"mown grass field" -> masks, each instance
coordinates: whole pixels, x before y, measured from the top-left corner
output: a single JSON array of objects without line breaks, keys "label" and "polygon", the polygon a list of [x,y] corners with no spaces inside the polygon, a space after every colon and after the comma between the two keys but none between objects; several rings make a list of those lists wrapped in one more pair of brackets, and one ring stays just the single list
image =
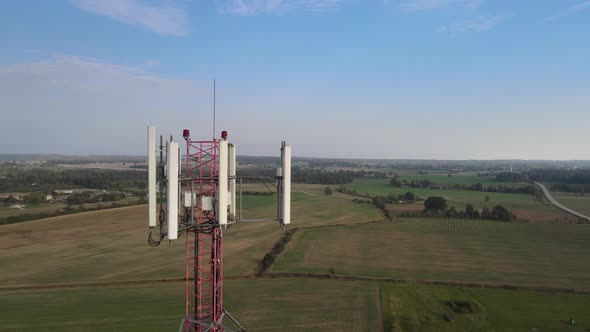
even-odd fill
[{"label": "mown grass field", "polygon": [[[250,331],[354,331],[365,332],[384,331],[388,332],[433,331],[532,331],[585,331],[590,327],[590,317],[587,310],[590,305],[590,296],[584,295],[426,285],[363,281],[318,280],[295,278],[273,279],[264,278],[253,280],[228,280],[225,284],[225,307]],[[113,286],[0,292],[0,331],[177,331],[184,312],[182,282],[118,287]],[[475,313],[455,313],[447,301],[468,301],[476,304],[478,309]],[[454,323],[448,323],[442,315],[446,312],[452,312]],[[577,326],[566,325],[569,318],[576,318]]]},{"label": "mown grass field", "polygon": [[[58,284],[76,282],[93,282],[144,279],[183,278],[185,268],[185,245],[184,236],[170,245],[167,241],[155,249],[147,245],[147,205],[127,208],[90,212],[4,226],[0,227],[0,280],[3,285],[44,284]],[[261,259],[279,239],[282,233],[276,222],[244,223],[230,227],[225,233],[225,275],[245,275],[251,273]],[[292,210],[292,221],[294,225],[324,225],[378,220],[382,218],[377,210],[370,204],[353,204],[349,197],[324,196],[313,196],[295,193],[293,197]],[[244,196],[245,207],[252,201],[252,209],[245,209],[245,216],[258,217],[266,215],[273,219],[276,215],[275,207],[265,203],[274,203],[272,196],[249,196]]]},{"label": "mown grass field", "polygon": [[[147,245],[147,206],[137,206],[125,208],[83,213],[4,226],[0,227],[0,279],[3,285],[44,284],[61,284],[66,283],[169,278],[183,278],[185,269],[184,260],[185,252],[184,237],[169,245],[167,241],[159,247],[153,248]],[[254,268],[261,258],[281,236],[280,228],[273,223],[250,223],[233,227],[225,233],[225,274],[247,274]]]},{"label": "mown grass field", "polygon": [[[294,226],[312,226],[356,223],[368,221],[382,220],[383,218],[377,209],[371,204],[356,204],[352,201],[355,197],[338,193],[328,196],[323,193],[326,186],[318,185],[296,185],[293,187],[291,211]],[[277,212],[276,196],[250,195],[243,195],[243,218],[276,218]],[[243,190],[256,190],[263,191],[267,188],[259,185],[250,185]]]},{"label": "mown grass field", "polygon": [[[590,327],[590,316],[587,309],[590,305],[590,296],[569,294],[549,294],[540,292],[442,286],[388,283],[381,283],[381,299],[383,307],[384,325],[386,332],[397,331],[558,331],[587,331]],[[456,312],[448,301],[474,303],[478,308],[473,312]],[[444,313],[450,313],[455,322],[451,323],[443,317]],[[567,322],[571,317],[576,320],[576,326],[570,326]]]},{"label": "mown grass field", "polygon": [[[357,179],[353,183],[345,186],[351,190],[355,190],[361,194],[368,193],[372,195],[381,195],[386,196],[390,194],[398,195],[402,195],[409,191],[414,193],[424,199],[431,196],[441,196],[447,199],[449,207],[454,207],[462,210],[468,204],[472,204],[475,208],[480,209],[486,206],[490,208],[499,204],[504,206],[509,209],[528,210],[556,211],[556,208],[549,204],[542,203],[536,200],[532,195],[485,192],[459,190],[408,188],[397,188],[390,186],[388,179]],[[486,202],[485,198],[487,196],[491,199]]]},{"label": "mown grass field", "polygon": [[[0,331],[29,331],[33,330],[54,331],[177,331],[184,313],[184,284],[180,282],[122,287],[96,287],[25,291],[0,291]],[[225,308],[251,331],[349,331],[366,332],[379,331],[383,322],[380,315],[378,283],[288,279],[260,279],[256,280],[229,280],[225,282]]]},{"label": "mown grass field", "polygon": [[394,222],[348,226],[331,229],[311,229],[298,231],[284,253],[271,268],[269,272],[296,272],[326,274],[331,267],[337,275],[347,275],[437,281],[524,285],[552,287],[590,289],[590,266],[585,258],[590,256],[590,225],[562,224],[542,224],[519,222],[504,223],[495,221],[409,218]]}]

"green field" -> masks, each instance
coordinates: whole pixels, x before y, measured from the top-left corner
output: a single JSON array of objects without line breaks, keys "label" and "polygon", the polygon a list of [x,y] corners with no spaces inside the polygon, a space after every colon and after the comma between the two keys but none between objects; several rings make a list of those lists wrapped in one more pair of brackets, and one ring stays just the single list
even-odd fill
[{"label": "green field", "polygon": [[[302,191],[294,191],[292,195],[292,204],[291,208],[293,223],[297,226],[314,226],[357,223],[367,221],[382,220],[383,218],[377,209],[371,204],[356,204],[352,201],[355,197],[336,193],[333,195],[328,196],[323,193],[325,186],[308,186],[302,187],[294,187]],[[243,195],[243,218],[276,218],[277,213],[276,206],[276,196],[271,196]]]},{"label": "green field", "polygon": [[[295,185],[292,206],[292,226],[299,228],[269,272],[285,272],[325,274],[332,268],[337,276],[372,277],[570,288],[590,288],[590,267],[584,258],[590,254],[590,225],[482,221],[441,219],[400,219],[386,223],[373,205],[352,203],[354,196],[337,193],[326,197],[322,185]],[[184,288],[182,282],[159,282],[153,280],[184,277],[184,239],[152,249],[147,244],[146,205],[83,213],[0,227],[0,331],[177,331],[184,311]],[[225,281],[225,307],[251,331],[488,331],[492,330],[537,331],[583,331],[588,328],[590,295],[423,285],[362,280],[316,279],[312,277],[255,277],[251,275],[261,259],[279,239],[282,233],[274,222],[236,224],[225,231],[225,276],[248,276]],[[246,217],[275,216],[275,196],[244,195],[243,200]],[[468,300],[478,303],[478,315],[454,314],[455,324],[447,323],[441,314],[449,310],[448,300]],[[67,284],[115,282],[133,282],[124,286],[90,285],[72,288]],[[579,320],[575,328],[564,324],[570,316]],[[10,289],[25,285],[33,286],[30,290]],[[36,287],[56,284],[51,290]]]},{"label": "green field", "polygon": [[[532,195],[499,193],[459,190],[408,188],[397,188],[390,186],[387,179],[357,179],[351,184],[345,186],[349,189],[356,191],[361,194],[368,193],[372,195],[381,195],[385,196],[390,194],[401,195],[409,191],[414,193],[424,199],[431,196],[442,196],[446,198],[450,207],[455,207],[462,210],[467,204],[472,204],[475,208],[480,209],[486,206],[490,208],[499,204],[504,206],[509,209],[524,210],[537,210],[556,211],[556,208],[549,204],[540,203]],[[487,195],[491,199],[487,202],[484,200]]]},{"label": "green field", "polygon": [[[95,287],[26,291],[0,291],[0,331],[29,331],[33,330],[54,331],[177,331],[184,313],[184,284],[180,282],[121,287]],[[336,282],[315,280],[279,279],[225,281],[225,308],[251,331],[349,331],[368,332],[380,330],[382,322],[378,298],[378,284],[363,282]]]},{"label": "green field", "polygon": [[[185,268],[184,259],[185,253],[184,236],[170,245],[166,242],[155,249],[147,245],[147,206],[141,206],[125,208],[83,213],[4,226],[0,227],[0,266],[9,267],[0,269],[0,283],[4,285],[45,284],[61,284],[66,283],[168,278],[183,278]],[[248,274],[281,236],[281,230],[273,223],[250,223],[229,229],[225,234],[225,270],[228,275]]]},{"label": "green field", "polygon": [[[156,248],[147,246],[147,206],[136,206],[127,208],[90,212],[4,226],[0,227],[0,266],[11,267],[0,269],[0,283],[7,285],[110,281],[140,279],[169,278],[180,278],[184,276],[185,264],[184,260],[185,252],[184,237],[169,245],[167,242]],[[251,273],[261,259],[280,237],[282,233],[276,222],[246,223],[233,226],[225,232],[225,274],[230,275],[245,275]],[[377,210],[370,204],[353,204],[350,197],[326,196],[312,196],[305,194],[294,194],[292,205],[292,221],[296,226],[342,224],[376,220],[382,218]],[[274,205],[263,205],[258,199],[265,199],[274,204],[272,196],[246,196],[244,202],[253,200],[258,206],[246,211],[245,215],[253,217],[267,216],[273,218],[277,215]]]},{"label": "green field", "polygon": [[[426,285],[352,281],[320,280],[297,278],[234,280],[225,282],[225,307],[250,331],[352,331],[356,332],[395,331],[534,331],[586,331],[590,326],[590,317],[587,310],[590,305],[590,296],[584,295]],[[184,313],[182,282],[118,287],[113,286],[0,292],[0,331],[177,331]],[[477,304],[477,313],[454,313],[447,301],[468,301]],[[447,312],[452,312],[455,324],[448,323],[442,315]],[[569,317],[577,320],[577,326],[567,326]]]},{"label": "green field", "polygon": [[581,196],[575,195],[568,193],[556,192],[552,192],[552,196],[559,202],[567,207],[583,214],[590,217],[590,195],[585,196]]},{"label": "green field", "polygon": [[299,231],[288,245],[286,251],[271,268],[269,272],[296,272],[326,274],[331,267],[336,274],[373,277],[397,278],[409,280],[426,280],[479,283],[525,285],[568,288],[590,289],[590,266],[585,258],[590,256],[590,225],[562,224],[542,224],[519,222],[508,223],[478,220],[429,219],[409,218],[394,222],[340,227],[336,229],[312,229]]},{"label": "green field", "polygon": [[[590,295],[551,294],[527,291],[439,286],[408,284],[381,283],[381,299],[383,307],[384,325],[386,332],[395,331],[559,331],[587,331],[590,327],[590,316],[587,309],[590,305]],[[473,303],[477,306],[474,312],[456,312],[448,301]],[[455,323],[450,323],[443,317],[443,313],[450,313]],[[576,326],[569,326],[567,323],[570,318],[576,319]]]}]

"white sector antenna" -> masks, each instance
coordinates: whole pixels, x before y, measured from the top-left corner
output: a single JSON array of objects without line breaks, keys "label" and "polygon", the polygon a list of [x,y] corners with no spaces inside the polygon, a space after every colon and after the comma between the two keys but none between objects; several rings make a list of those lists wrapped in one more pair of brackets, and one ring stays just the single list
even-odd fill
[{"label": "white sector antenna", "polygon": [[282,174],[282,191],[281,214],[280,218],[282,224],[286,225],[290,224],[291,190],[291,146],[283,144],[281,151],[281,162],[282,166],[281,170]]},{"label": "white sector antenna", "polygon": [[178,235],[178,209],[179,201],[178,197],[179,163],[179,145],[175,142],[169,142],[167,150],[167,179],[168,183],[167,188],[167,207],[168,211],[167,215],[168,235],[168,239],[171,240],[177,239]]},{"label": "white sector antenna", "polygon": [[230,176],[229,183],[229,193],[230,197],[229,202],[229,212],[233,217],[235,221],[236,215],[236,147],[233,143],[228,145],[229,153],[229,178]]},{"label": "white sector antenna", "polygon": [[155,227],[157,222],[156,209],[156,148],[155,127],[151,126],[148,126],[148,219],[149,227]]},{"label": "white sector antenna", "polygon": [[217,203],[216,210],[217,220],[220,225],[227,225],[228,221],[228,156],[228,142],[224,139],[219,140],[219,161],[218,178],[217,199]]}]

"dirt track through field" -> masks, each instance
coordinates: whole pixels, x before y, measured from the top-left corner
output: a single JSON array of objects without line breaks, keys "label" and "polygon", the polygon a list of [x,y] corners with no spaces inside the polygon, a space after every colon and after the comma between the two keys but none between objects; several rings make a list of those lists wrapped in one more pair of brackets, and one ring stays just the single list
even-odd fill
[{"label": "dirt track through field", "polygon": [[[382,278],[351,276],[330,275],[324,274],[294,273],[269,273],[267,272],[261,275],[255,276],[238,275],[240,276],[223,276],[227,280],[244,280],[271,279],[297,279],[347,281],[355,282],[359,281],[378,282],[407,283],[426,285],[433,285],[450,286],[474,288],[489,288],[498,289],[535,291],[551,293],[590,294],[590,289],[556,288],[527,286],[507,284],[479,283],[452,282],[446,281]],[[185,278],[168,278],[166,279],[147,279],[105,282],[56,284],[34,285],[7,287],[0,287],[0,292],[28,290],[59,289],[109,287],[137,285],[144,285],[166,283],[173,283],[184,282]]]}]

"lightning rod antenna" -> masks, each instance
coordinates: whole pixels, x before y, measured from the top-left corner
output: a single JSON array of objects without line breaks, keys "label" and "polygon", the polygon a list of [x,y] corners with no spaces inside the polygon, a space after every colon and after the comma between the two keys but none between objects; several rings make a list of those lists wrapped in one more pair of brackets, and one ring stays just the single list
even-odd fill
[{"label": "lightning rod antenna", "polygon": [[215,139],[215,77],[213,77],[213,139]]}]

